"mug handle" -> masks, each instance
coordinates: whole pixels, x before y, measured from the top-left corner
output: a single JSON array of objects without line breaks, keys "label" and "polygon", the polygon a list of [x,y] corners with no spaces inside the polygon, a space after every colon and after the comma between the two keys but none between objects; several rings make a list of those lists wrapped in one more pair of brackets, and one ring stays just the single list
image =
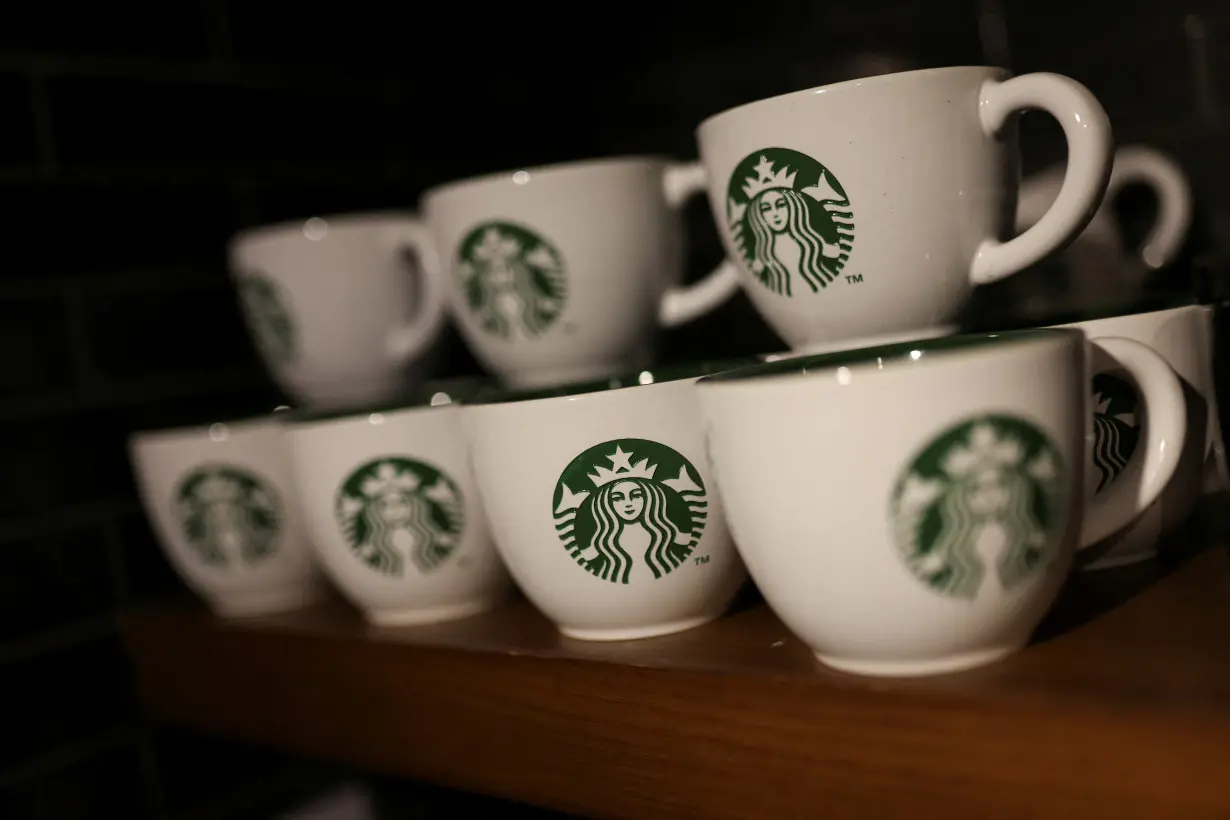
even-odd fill
[{"label": "mug handle", "polygon": [[1141,257],[1150,268],[1158,269],[1172,261],[1182,247],[1190,228],[1193,216],[1192,194],[1188,178],[1176,162],[1167,155],[1145,146],[1128,146],[1116,152],[1106,196],[1111,201],[1123,187],[1136,183],[1146,184],[1153,189],[1158,200],[1157,220],[1150,230],[1140,251]]},{"label": "mug handle", "polygon": [[1101,105],[1088,89],[1072,79],[1052,73],[1031,73],[1002,81],[988,80],[983,83],[979,96],[979,115],[984,131],[991,136],[997,135],[1017,112],[1029,109],[1040,109],[1053,115],[1063,127],[1068,147],[1068,158],[1062,186],[1051,208],[1028,230],[1005,242],[994,239],[984,239],[972,260],[969,276],[974,285],[983,285],[1002,279],[1035,263],[1073,240],[1087,225],[1102,202],[1111,172],[1113,142],[1110,123]]},{"label": "mug handle", "polygon": [[420,223],[412,222],[398,225],[390,232],[400,251],[411,250],[419,263],[411,267],[411,275],[417,283],[417,306],[414,314],[403,324],[391,330],[386,339],[386,354],[392,362],[403,365],[424,349],[440,331],[445,319],[445,296],[441,263],[428,229]]},{"label": "mug handle", "polygon": [[[1105,351],[1114,361],[1114,368],[1126,370],[1136,384],[1147,412],[1143,438],[1124,470],[1101,492],[1087,499],[1080,545],[1082,549],[1096,544],[1128,526],[1156,501],[1173,476],[1184,446],[1187,430],[1186,402],[1181,382],[1167,362],[1152,348],[1130,339],[1114,337],[1100,337],[1087,342]],[[1095,370],[1101,372],[1111,368],[1101,367]],[[1085,396],[1091,396],[1088,384]],[[1092,407],[1087,412],[1092,418]]]},{"label": "mug handle", "polygon": [[[692,285],[672,288],[663,295],[658,314],[658,322],[665,327],[673,327],[689,322],[718,307],[730,298],[739,287],[738,269],[729,259],[725,259],[711,273]],[[667,166],[663,181],[666,200],[671,209],[677,211],[693,196],[706,190],[709,175],[701,163],[678,163]]]}]

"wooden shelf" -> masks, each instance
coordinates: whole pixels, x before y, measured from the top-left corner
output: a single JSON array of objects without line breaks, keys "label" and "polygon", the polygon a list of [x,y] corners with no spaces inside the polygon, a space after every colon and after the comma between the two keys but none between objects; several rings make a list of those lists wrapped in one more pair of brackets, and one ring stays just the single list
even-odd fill
[{"label": "wooden shelf", "polygon": [[1164,566],[1148,564],[1110,572],[1077,574],[1030,649],[998,664],[958,675],[918,680],[866,680],[826,670],[761,603],[752,602],[712,625],[679,635],[622,644],[587,644],[562,638],[525,602],[451,625],[397,629],[373,629],[341,602],[301,613],[226,623],[185,602],[153,605],[126,613],[123,626],[144,701],[155,717],[170,723],[392,774],[591,816],[618,818],[996,818],[1224,818],[1230,815],[1230,553],[1190,535]]}]

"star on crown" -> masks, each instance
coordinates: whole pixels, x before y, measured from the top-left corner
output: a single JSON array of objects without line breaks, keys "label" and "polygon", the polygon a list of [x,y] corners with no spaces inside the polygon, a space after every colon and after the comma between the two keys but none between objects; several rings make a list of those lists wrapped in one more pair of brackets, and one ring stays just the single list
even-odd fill
[{"label": "star on crown", "polygon": [[742,189],[749,201],[765,190],[772,188],[793,188],[797,173],[784,164],[781,169],[775,171],[773,163],[763,154],[753,170],[755,174],[745,179]]},{"label": "star on crown", "polygon": [[629,478],[637,478],[652,479],[657,469],[657,464],[649,464],[647,457],[634,463],[630,462],[634,453],[624,452],[618,444],[616,450],[606,458],[612,462],[611,469],[595,465],[595,472],[586,475],[596,487],[600,487],[612,481]]}]

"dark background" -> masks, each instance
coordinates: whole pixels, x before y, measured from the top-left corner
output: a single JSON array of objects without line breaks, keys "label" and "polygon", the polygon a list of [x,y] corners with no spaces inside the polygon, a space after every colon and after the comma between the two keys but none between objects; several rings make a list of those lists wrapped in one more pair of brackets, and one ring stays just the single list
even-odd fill
[{"label": "dark background", "polygon": [[[1162,283],[1180,291],[1191,285],[1193,261],[1217,256],[1230,233],[1230,6],[1208,0],[1099,3],[1070,0],[868,0],[853,2],[563,4],[559,6],[348,2],[333,4],[212,0],[7,4],[0,19],[0,330],[0,673],[0,818],[261,818],[349,773],[326,766],[151,727],[137,711],[113,615],[128,600],[176,588],[137,506],[124,451],[125,434],[146,425],[195,421],[269,406],[274,396],[244,332],[224,271],[224,242],[234,230],[263,222],[369,208],[412,207],[422,189],[463,175],[634,151],[694,157],[693,127],[731,104],[828,82],[903,68],[985,63],[1068,74],[1088,85],[1106,106],[1119,143],[1147,142],[1174,154],[1192,175],[1199,206],[1191,247]],[[741,296],[716,313],[667,337],[666,358],[708,357],[781,348]],[[425,788],[379,784],[410,817],[505,816],[515,808]],[[1062,133],[1041,114],[1023,119],[1025,172],[1063,158]],[[706,204],[690,207],[691,277],[708,270],[721,256]],[[1151,217],[1149,197],[1128,191],[1117,205],[1133,242]],[[454,339],[450,370],[476,368]]]}]

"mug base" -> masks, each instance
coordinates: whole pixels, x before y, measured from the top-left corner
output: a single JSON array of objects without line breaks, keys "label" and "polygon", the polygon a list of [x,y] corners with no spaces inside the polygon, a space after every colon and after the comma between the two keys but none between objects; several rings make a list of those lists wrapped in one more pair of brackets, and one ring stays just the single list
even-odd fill
[{"label": "mug base", "polygon": [[316,585],[311,586],[229,595],[225,598],[214,598],[207,601],[214,613],[223,618],[241,618],[280,613],[309,607],[326,600],[329,592]]},{"label": "mug base", "polygon": [[499,605],[501,601],[479,600],[446,605],[432,608],[364,610],[364,617],[372,625],[382,627],[417,626],[463,619],[491,610]]},{"label": "mug base", "polygon": [[[953,335],[959,332],[959,325],[949,324],[894,333],[797,345],[794,349],[794,355],[803,354],[808,355],[838,352],[918,340],[932,339]],[[789,358],[792,356],[780,354],[772,354],[776,357]]]},{"label": "mug base", "polygon": [[680,632],[695,628],[717,619],[720,613],[689,618],[651,626],[613,629],[580,629],[559,625],[558,630],[566,637],[577,640],[601,642],[606,641],[626,641],[646,639]]},{"label": "mug base", "polygon": [[554,368],[540,370],[509,373],[503,377],[504,384],[515,389],[533,389],[554,387],[576,382],[583,382],[622,375],[634,370],[643,364],[631,361],[606,365]]},{"label": "mug base", "polygon": [[1156,549],[1149,550],[1120,555],[1110,555],[1080,567],[1081,571],[1092,571],[1112,569],[1148,561],[1156,557],[1158,553]]},{"label": "mug base", "polygon": [[1021,650],[1024,645],[1012,645],[1005,647],[996,647],[957,654],[938,658],[896,661],[890,660],[871,660],[837,657],[820,652],[813,653],[822,664],[842,672],[871,677],[919,677],[955,673],[994,663]]}]

